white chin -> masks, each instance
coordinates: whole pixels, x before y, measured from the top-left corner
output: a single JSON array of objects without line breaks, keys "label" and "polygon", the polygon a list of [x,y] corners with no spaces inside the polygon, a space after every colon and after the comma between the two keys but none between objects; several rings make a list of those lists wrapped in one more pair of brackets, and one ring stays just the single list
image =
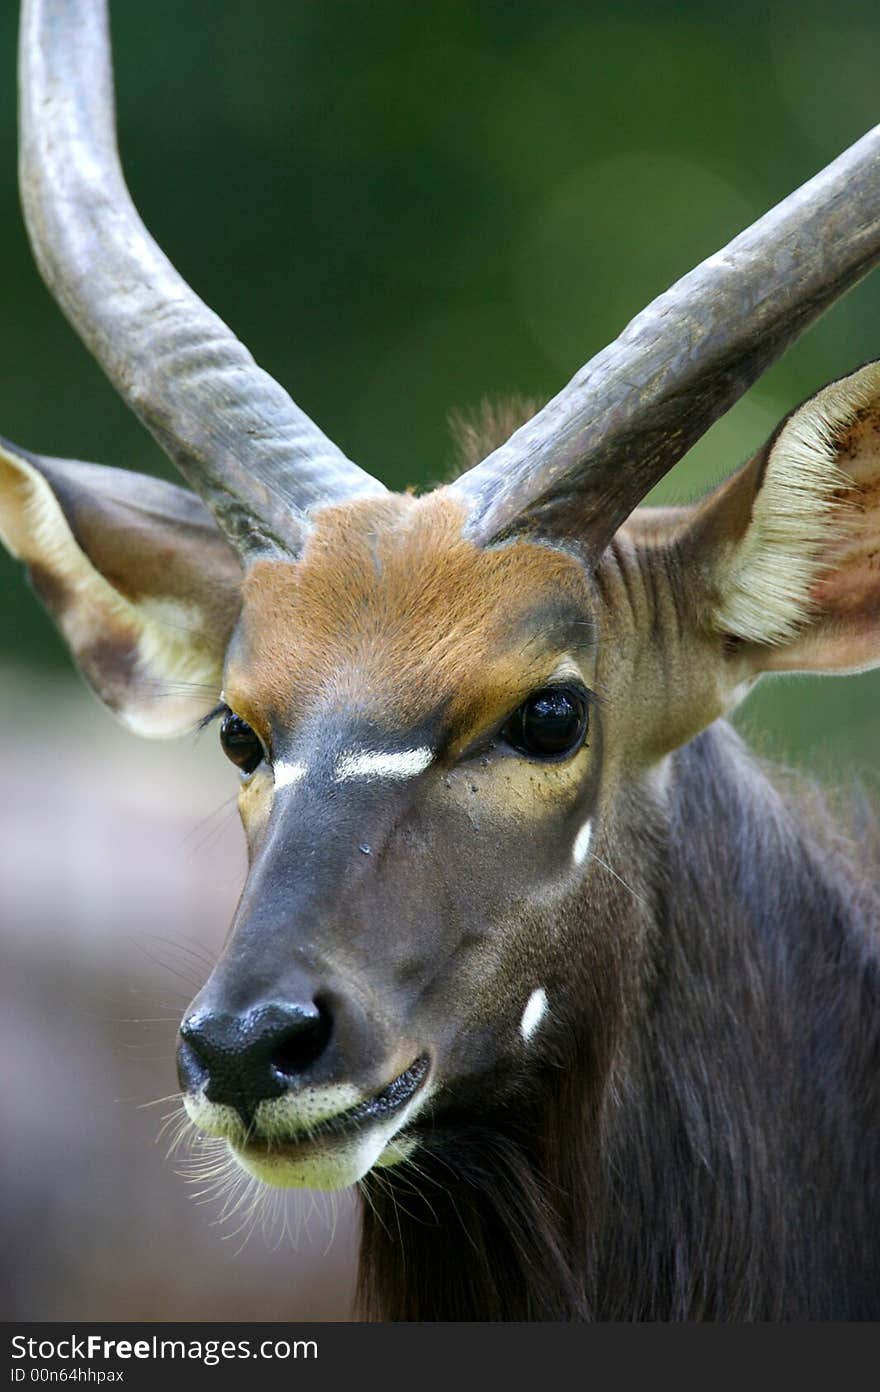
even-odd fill
[{"label": "white chin", "polygon": [[306,1188],[320,1190],[339,1190],[355,1184],[376,1164],[384,1165],[393,1164],[405,1158],[408,1148],[406,1140],[398,1144],[388,1139],[383,1128],[379,1127],[374,1132],[354,1138],[320,1143],[312,1141],[303,1146],[300,1154],[295,1147],[265,1149],[249,1146],[246,1150],[231,1146],[236,1161],[246,1172],[269,1186],[281,1188]]},{"label": "white chin", "polygon": [[[249,1144],[245,1145],[245,1133],[240,1118],[230,1106],[208,1102],[202,1095],[183,1098],[188,1115],[200,1132],[225,1140],[234,1159],[250,1175],[271,1187],[337,1190],[354,1185],[375,1166],[389,1167],[406,1160],[418,1144],[413,1136],[400,1133],[429,1097],[430,1087],[422,1089],[395,1117],[364,1126],[349,1134],[303,1136],[297,1143],[284,1137],[290,1129],[289,1105],[261,1104],[263,1139],[259,1128]],[[316,1128],[333,1113],[312,1115]],[[331,1099],[338,1106],[342,1089],[336,1088]],[[325,1095],[321,1100],[325,1108],[329,1099]]]}]

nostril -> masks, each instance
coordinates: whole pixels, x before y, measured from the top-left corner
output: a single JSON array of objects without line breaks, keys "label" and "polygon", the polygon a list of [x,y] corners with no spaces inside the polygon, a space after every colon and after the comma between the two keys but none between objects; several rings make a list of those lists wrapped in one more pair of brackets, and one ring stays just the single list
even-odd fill
[{"label": "nostril", "polygon": [[309,998],[298,1003],[271,1001],[241,1013],[203,1008],[188,1016],[181,1025],[178,1052],[178,1074],[182,1091],[191,1095],[202,1093],[209,1102],[234,1107],[248,1126],[260,1103],[282,1095],[304,1076],[321,1057],[332,1035],[333,1017],[330,1009]]},{"label": "nostril", "polygon": [[198,1046],[204,1022],[198,1017],[192,1016],[184,1019],[179,1028],[180,1039],[185,1046],[194,1052],[198,1053]]},{"label": "nostril", "polygon": [[326,1048],[332,1031],[332,1017],[328,1011],[316,1003],[308,1010],[303,1010],[295,1021],[291,1021],[282,1035],[277,1038],[270,1059],[272,1069],[286,1078],[303,1073],[319,1058]]},{"label": "nostril", "polygon": [[181,1090],[185,1093],[197,1093],[207,1081],[208,1069],[197,1050],[186,1038],[183,1027],[180,1032],[181,1036],[177,1051],[177,1075]]}]

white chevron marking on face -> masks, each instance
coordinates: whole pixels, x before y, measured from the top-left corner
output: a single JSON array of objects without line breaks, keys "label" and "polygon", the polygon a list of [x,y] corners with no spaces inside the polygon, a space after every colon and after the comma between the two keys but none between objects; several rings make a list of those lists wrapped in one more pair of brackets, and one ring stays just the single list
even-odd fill
[{"label": "white chevron marking on face", "polygon": [[413,777],[428,767],[434,756],[429,747],[419,747],[414,749],[390,752],[374,751],[348,752],[339,756],[335,765],[335,780],[339,782],[357,778],[364,779],[399,779]]},{"label": "white chevron marking on face", "polygon": [[298,782],[307,774],[307,765],[300,762],[288,763],[284,761],[277,761],[274,766],[274,780],[276,788],[282,788]]}]

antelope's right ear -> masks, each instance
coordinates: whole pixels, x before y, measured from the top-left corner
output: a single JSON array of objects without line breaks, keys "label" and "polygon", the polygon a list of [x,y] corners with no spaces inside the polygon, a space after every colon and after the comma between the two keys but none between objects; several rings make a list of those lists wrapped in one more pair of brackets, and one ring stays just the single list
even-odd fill
[{"label": "antelope's right ear", "polygon": [[224,653],[239,611],[242,571],[236,554],[196,496],[176,486],[135,473],[91,464],[39,457],[0,440],[0,536],[12,554],[26,562],[34,586],[62,632],[83,675],[98,696],[131,730],[150,737],[167,737],[186,732],[219,699]]},{"label": "antelope's right ear", "polygon": [[728,640],[732,669],[741,677],[776,671],[853,672],[880,665],[880,363],[874,362],[823,388],[789,415],[762,451],[699,506],[683,540],[685,555],[703,577],[711,628]]}]

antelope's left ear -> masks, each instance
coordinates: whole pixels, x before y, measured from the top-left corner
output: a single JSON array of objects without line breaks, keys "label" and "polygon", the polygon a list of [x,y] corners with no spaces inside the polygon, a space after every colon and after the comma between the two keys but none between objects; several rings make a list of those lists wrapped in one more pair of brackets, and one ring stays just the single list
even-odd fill
[{"label": "antelope's left ear", "polygon": [[241,568],[237,557],[198,498],[182,488],[135,473],[92,464],[40,457],[0,440],[0,540],[28,566],[32,583],[61,631],[80,670],[99,698],[132,730],[145,736],[166,737],[186,732],[218,700],[225,650],[240,608]]},{"label": "antelope's left ear", "polygon": [[880,362],[874,362],[823,388],[789,415],[762,451],[699,506],[681,543],[701,571],[709,591],[709,622],[716,633],[729,639],[728,651],[740,677],[771,671],[855,672],[880,664]]}]

